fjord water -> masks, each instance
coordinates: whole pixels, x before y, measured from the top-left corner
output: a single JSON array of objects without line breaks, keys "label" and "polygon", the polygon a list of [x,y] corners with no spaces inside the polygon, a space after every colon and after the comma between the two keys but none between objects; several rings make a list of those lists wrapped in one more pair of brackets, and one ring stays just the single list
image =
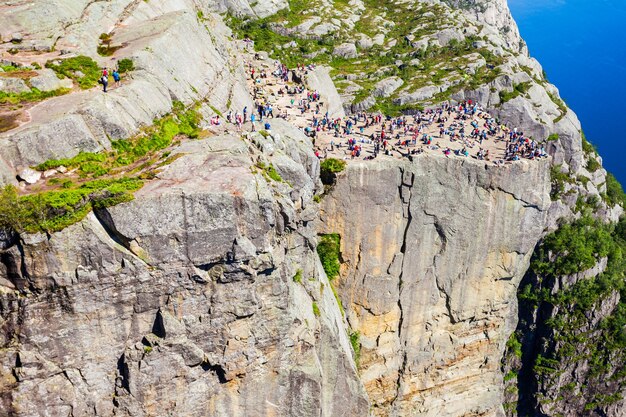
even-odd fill
[{"label": "fjord water", "polygon": [[598,149],[604,161],[604,167],[611,172],[626,186],[626,0],[509,0],[509,6],[533,57],[537,58],[545,69],[549,80],[559,88],[562,97],[577,114],[587,137]]}]

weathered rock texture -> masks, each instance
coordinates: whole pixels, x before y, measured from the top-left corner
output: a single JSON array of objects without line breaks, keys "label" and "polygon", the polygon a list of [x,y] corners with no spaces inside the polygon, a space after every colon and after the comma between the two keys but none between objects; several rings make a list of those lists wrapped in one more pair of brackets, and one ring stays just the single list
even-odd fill
[{"label": "weathered rock texture", "polygon": [[[315,252],[316,236],[312,220],[317,206],[312,200],[320,168],[306,137],[278,124],[273,137],[252,137],[250,141],[226,136],[188,143],[177,151],[183,155],[136,195],[135,201],[89,215],[85,220],[54,235],[26,235],[3,240],[0,274],[1,352],[0,415],[8,416],[355,416],[368,415],[368,400],[356,373],[343,319]],[[270,181],[254,165],[260,160],[271,164],[291,183]],[[301,283],[292,278],[300,271]]]},{"label": "weathered rock texture", "polygon": [[[116,58],[127,57],[133,60],[136,68],[131,79],[119,88],[104,94],[98,94],[94,91],[85,91],[47,100],[30,110],[30,122],[0,135],[0,183],[15,182],[15,171],[22,166],[36,165],[47,160],[72,157],[81,151],[94,152],[110,148],[110,140],[127,138],[157,118],[171,112],[173,100],[189,104],[206,98],[209,105],[225,111],[228,105],[238,108],[252,104],[246,88],[241,55],[228,37],[230,32],[217,15],[208,14],[204,20],[198,20],[193,2],[177,2],[172,0],[158,3],[140,1],[115,11],[123,25],[116,29],[113,41],[125,46],[116,52]],[[0,16],[0,27],[7,25],[21,15],[17,12]],[[95,56],[95,44],[92,49],[84,46],[78,50],[102,62],[104,58]],[[71,28],[79,27],[87,31],[91,17]],[[103,30],[94,28],[90,33],[92,37]],[[85,10],[94,8],[90,4]]]},{"label": "weathered rock texture", "polygon": [[549,204],[548,162],[524,163],[498,168],[474,161],[428,156],[417,158],[411,163],[352,164],[339,178],[337,184],[323,201],[321,229],[340,234],[343,265],[339,288],[351,328],[360,332],[361,352],[360,373],[377,415],[440,415],[444,416],[501,415],[503,394],[500,361],[506,341],[516,324],[516,291],[537,241],[543,232]]}]

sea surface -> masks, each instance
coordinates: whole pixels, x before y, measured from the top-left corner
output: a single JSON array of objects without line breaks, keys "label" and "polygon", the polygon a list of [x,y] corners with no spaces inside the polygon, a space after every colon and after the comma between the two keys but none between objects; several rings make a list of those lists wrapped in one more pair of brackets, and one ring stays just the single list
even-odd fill
[{"label": "sea surface", "polygon": [[522,36],[526,41],[531,55],[539,60],[547,74],[548,80],[559,88],[562,97],[578,116],[588,140],[598,148],[606,169],[614,174],[626,188],[626,0],[509,0],[509,6],[518,25]]}]

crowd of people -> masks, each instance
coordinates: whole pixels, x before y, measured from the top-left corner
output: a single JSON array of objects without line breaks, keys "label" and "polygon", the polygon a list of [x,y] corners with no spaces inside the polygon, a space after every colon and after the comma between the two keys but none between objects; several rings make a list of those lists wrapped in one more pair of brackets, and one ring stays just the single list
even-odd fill
[{"label": "crowd of people", "polygon": [[246,65],[255,104],[251,110],[246,107],[240,112],[226,114],[227,122],[235,124],[240,132],[245,124],[250,123],[252,132],[256,130],[256,123],[265,121],[264,129],[271,129],[268,119],[279,117],[290,119],[312,139],[316,153],[319,157],[362,158],[368,160],[384,155],[398,157],[408,157],[425,152],[440,152],[447,156],[470,157],[500,164],[510,161],[548,157],[543,145],[516,128],[511,128],[501,123],[472,99],[455,104],[445,104],[412,114],[395,117],[386,116],[379,112],[371,113],[363,111],[343,117],[334,117],[327,111],[328,103],[324,103],[320,91],[308,90],[302,81],[306,72],[315,69],[313,65],[298,64],[294,70],[279,62],[269,65],[257,56]]}]

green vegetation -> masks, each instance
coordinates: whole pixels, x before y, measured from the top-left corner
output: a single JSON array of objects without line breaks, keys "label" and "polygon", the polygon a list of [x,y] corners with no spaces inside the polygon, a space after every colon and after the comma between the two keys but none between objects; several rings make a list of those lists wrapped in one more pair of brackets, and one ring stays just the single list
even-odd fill
[{"label": "green vegetation", "polygon": [[560,112],[560,115],[556,117],[552,122],[557,123],[566,115],[567,111],[567,107],[564,101],[560,98],[553,94],[548,91],[546,91],[546,92],[550,98],[557,106]]},{"label": "green vegetation", "polygon": [[558,141],[559,139],[559,135],[555,133],[552,134],[551,134],[547,137],[547,141]]},{"label": "green vegetation", "polygon": [[626,207],[626,196],[622,187],[618,180],[611,173],[607,173],[606,180],[606,192],[604,196],[605,202],[611,206],[618,204],[623,205],[621,206]]},{"label": "green vegetation", "polygon": [[342,317],[345,317],[345,311],[343,305],[336,289],[332,282],[331,281],[330,286],[337,303],[339,309],[341,313]]},{"label": "green vegetation", "polygon": [[322,265],[327,276],[330,281],[339,276],[340,266],[340,236],[337,234],[326,234],[324,235],[320,235],[320,241],[317,247],[317,252],[321,261]]},{"label": "green vegetation", "polygon": [[161,150],[171,145],[176,136],[182,135],[192,138],[198,137],[199,131],[199,124],[201,117],[196,108],[185,109],[182,103],[176,101],[173,108],[173,113],[158,120],[151,126],[132,138],[114,141],[112,143],[113,150],[108,152],[94,153],[80,153],[72,158],[46,161],[35,168],[42,171],[63,166],[70,168],[77,168],[79,173],[83,177],[99,177],[114,172],[115,169],[133,164],[142,158],[148,157]]},{"label": "green vegetation", "polygon": [[572,184],[576,181],[567,174],[561,171],[561,165],[553,165],[550,167],[551,181],[551,197],[553,201],[558,200],[562,195],[565,189],[565,184],[567,183]]},{"label": "green vegetation", "polygon": [[[504,63],[504,58],[496,55],[485,47],[476,47],[476,42],[483,39],[471,35],[460,41],[455,39],[443,48],[432,43],[422,48],[404,38],[411,33],[416,41],[438,32],[442,27],[454,25],[439,5],[415,5],[411,3],[397,3],[390,7],[388,3],[366,0],[363,13],[352,29],[342,28],[333,33],[312,39],[281,35],[279,27],[292,28],[311,18],[319,16],[316,10],[324,10],[323,19],[343,18],[349,5],[345,0],[335,1],[332,8],[325,8],[317,1],[289,0],[289,7],[271,16],[256,21],[228,15],[226,21],[240,39],[248,37],[255,41],[255,49],[267,51],[271,57],[280,60],[290,67],[294,67],[297,63],[312,63],[328,65],[333,68],[331,75],[341,91],[352,83],[361,87],[354,97],[354,103],[359,102],[370,96],[378,80],[395,75],[404,81],[403,90],[413,91],[428,85],[450,82],[451,87],[435,96],[433,101],[443,101],[462,89],[474,89],[495,79],[500,73],[498,66]],[[332,51],[338,44],[352,40],[353,33],[362,33],[371,37],[381,32],[375,18],[383,16],[395,24],[386,26],[386,41],[396,40],[395,46],[374,45],[368,49],[360,48],[358,58],[344,58],[333,56]],[[373,109],[392,116],[421,108],[421,104],[398,105],[393,103],[398,93],[386,98],[378,98]],[[481,54],[487,64],[468,74],[467,65],[476,60],[475,53]],[[344,81],[349,74],[360,74],[364,76],[348,82]],[[291,46],[277,48],[287,44]]]},{"label": "green vegetation", "polygon": [[584,132],[581,131],[581,135],[582,145],[583,151],[588,155],[593,154],[597,154],[597,151],[594,145],[589,142],[586,137],[584,133]]},{"label": "green vegetation", "polygon": [[303,272],[302,269],[298,269],[293,277],[293,281],[297,283],[301,283],[302,281],[302,276]]},{"label": "green vegetation", "polygon": [[63,88],[50,91],[41,91],[33,87],[30,91],[22,93],[8,93],[0,90],[0,104],[18,104],[28,102],[36,102],[44,100],[49,98],[66,94],[71,90]]},{"label": "green vegetation", "polygon": [[615,245],[610,228],[586,215],[574,223],[562,225],[555,233],[546,236],[541,245],[536,251],[531,267],[534,272],[542,276],[548,275],[555,276],[568,275],[583,271],[592,267],[602,258],[608,256],[621,256],[621,253],[617,254]]},{"label": "green vegetation", "polygon": [[320,315],[320,310],[317,303],[315,302],[313,302],[312,305],[313,314],[317,317],[321,316]]},{"label": "green vegetation", "polygon": [[509,351],[510,352],[516,356],[517,358],[521,359],[522,355],[522,345],[516,332],[515,332],[513,333],[512,333],[506,345]]},{"label": "green vegetation", "polygon": [[505,103],[511,100],[527,93],[531,85],[531,82],[522,82],[524,83],[515,84],[511,92],[501,91],[499,92],[501,103]]},{"label": "green vegetation", "polygon": [[121,59],[118,63],[118,70],[121,74],[133,71],[135,69],[134,64],[134,62],[129,58],[123,58],[125,59]]},{"label": "green vegetation", "polygon": [[349,337],[352,348],[354,352],[354,360],[357,367],[358,368],[360,360],[360,352],[361,348],[360,339],[360,334],[358,331],[354,331],[349,334]]},{"label": "green vegetation", "polygon": [[504,377],[504,382],[513,381],[511,380],[516,380],[518,376],[518,372],[514,370],[511,370],[507,372],[507,373]]},{"label": "green vegetation", "polygon": [[97,50],[98,54],[102,56],[109,56],[113,54],[116,50],[120,49],[120,46],[111,46],[112,38],[111,34],[106,33],[102,33],[99,38],[100,41],[100,45],[98,45]]},{"label": "green vegetation", "polygon": [[[537,282],[533,287],[527,285],[519,292],[520,305],[533,310],[540,306],[546,311],[559,312],[543,323],[549,330],[550,337],[543,342],[541,353],[534,362],[533,370],[541,385],[560,384],[558,380],[561,370],[572,367],[577,363],[586,363],[589,370],[585,377],[585,384],[589,386],[602,386],[607,382],[618,382],[623,385],[626,375],[626,298],[625,274],[626,270],[626,218],[622,218],[617,225],[603,223],[594,219],[587,213],[573,223],[563,225],[555,232],[545,238],[535,252],[531,264],[531,270],[537,277]],[[604,272],[594,277],[580,280],[569,287],[554,293],[551,283],[558,277],[584,271],[594,266],[605,256],[608,261]],[[581,389],[578,395],[584,395],[590,404],[597,406],[612,404],[617,400],[611,395],[595,394],[596,390]],[[608,299],[617,294],[621,295],[616,308],[601,320],[597,321],[593,312],[606,305]],[[577,387],[569,384],[561,388],[562,395],[570,395]]]},{"label": "green vegetation", "polygon": [[46,67],[55,71],[60,78],[69,78],[78,83],[79,86],[83,89],[88,89],[97,85],[97,82],[101,75],[100,68],[96,62],[89,57],[85,56],[79,56],[62,60],[61,60],[59,64],[54,63],[57,61],[50,61],[46,63]]},{"label": "green vegetation", "polygon": [[590,172],[594,172],[601,168],[601,165],[597,160],[594,155],[590,155],[587,160],[586,169]]},{"label": "green vegetation", "polygon": [[0,65],[0,68],[5,72],[23,71],[26,68],[17,66],[11,65]]},{"label": "green vegetation", "polygon": [[[38,192],[20,197],[13,186],[8,186],[0,190],[0,228],[11,229],[20,232],[52,232],[61,230],[81,220],[93,209],[103,208],[132,200],[133,192],[142,187],[144,178],[150,178],[154,168],[172,161],[177,156],[159,155],[155,153],[169,146],[177,135],[185,135],[192,138],[198,136],[200,116],[195,108],[187,109],[180,103],[175,103],[173,114],[156,121],[154,125],[132,138],[113,142],[113,150],[99,153],[80,153],[72,158],[48,161],[36,167],[41,171],[63,166],[77,170],[81,178],[86,178],[88,181],[75,183],[70,179],[51,178],[46,185],[57,188],[51,190]],[[128,170],[127,166],[138,161],[145,158],[142,164]],[[97,178],[108,174],[106,179]]]},{"label": "green vegetation", "polygon": [[334,184],[336,178],[336,174],[343,171],[346,167],[346,163],[345,161],[333,158],[328,158],[321,162],[320,171],[320,176],[323,184],[328,185]]},{"label": "green vegetation", "polygon": [[106,180],[96,180],[84,183],[78,186],[72,186],[59,190],[48,191],[26,196],[19,196],[14,186],[6,186],[0,192],[0,228],[32,233],[39,232],[53,232],[61,230],[81,220],[94,208],[103,208],[132,200],[134,191],[138,190],[144,184],[140,179],[132,178],[122,178]]},{"label": "green vegetation", "polygon": [[256,165],[257,168],[259,168],[263,176],[269,181],[271,180],[277,182],[283,182],[283,180],[279,173],[276,171],[272,164],[267,165],[263,162],[259,161]]}]

